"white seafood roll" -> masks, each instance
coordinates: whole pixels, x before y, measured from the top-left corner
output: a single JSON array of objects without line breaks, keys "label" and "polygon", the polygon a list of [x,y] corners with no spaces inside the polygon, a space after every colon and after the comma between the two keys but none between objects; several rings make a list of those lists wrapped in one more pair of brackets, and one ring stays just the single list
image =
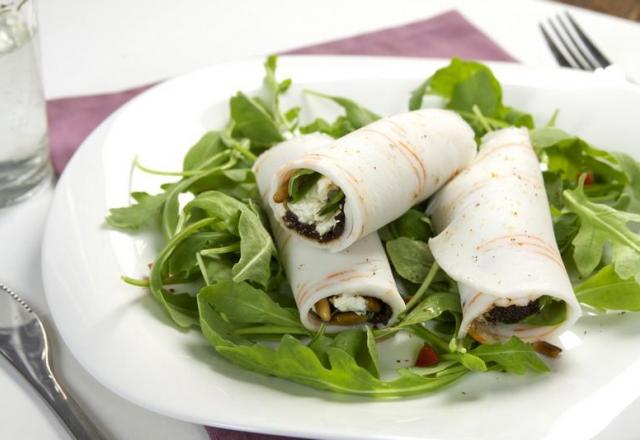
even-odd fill
[{"label": "white seafood roll", "polygon": [[[320,315],[325,317],[326,332],[336,332],[351,327],[368,323],[380,326],[393,322],[399,313],[405,309],[405,304],[397,289],[384,249],[377,234],[370,234],[343,252],[331,253],[323,249],[310,246],[301,239],[280,226],[266,203],[273,174],[280,165],[288,160],[299,157],[309,151],[325,147],[334,141],[329,137],[318,133],[289,140],[271,148],[260,156],[253,167],[261,194],[267,208],[279,254],[287,275],[304,326],[312,331],[318,329],[323,320]],[[326,310],[330,315],[330,319],[326,319]]]},{"label": "white seafood roll", "polygon": [[543,341],[561,333],[579,318],[581,311],[555,241],[552,221],[539,162],[531,145],[527,129],[507,128],[484,136],[478,156],[469,168],[458,175],[437,194],[427,210],[439,235],[430,240],[429,245],[436,261],[459,285],[463,317],[460,332],[461,337],[468,333],[481,343],[503,341],[514,335],[528,342]]},{"label": "white seafood roll", "polygon": [[[473,160],[476,150],[473,131],[465,121],[454,112],[438,109],[425,109],[384,118],[357,130],[318,149],[286,162],[274,173],[269,202],[279,222],[312,245],[336,252],[344,250],[360,239],[400,216],[414,205],[426,199]],[[321,178],[297,200],[294,182],[301,173],[308,173],[299,180]]]}]

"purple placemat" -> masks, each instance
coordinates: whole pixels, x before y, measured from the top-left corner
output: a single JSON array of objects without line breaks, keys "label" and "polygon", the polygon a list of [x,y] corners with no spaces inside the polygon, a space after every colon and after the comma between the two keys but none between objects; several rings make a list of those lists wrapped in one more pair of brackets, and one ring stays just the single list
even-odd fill
[{"label": "purple placemat", "polygon": [[[449,11],[429,19],[382,30],[284,52],[284,54],[337,54],[428,57],[438,57],[447,58],[455,56],[482,60],[499,61],[514,61],[515,59],[497,45],[456,11]],[[57,99],[49,101],[47,105],[49,123],[49,140],[52,159],[56,172],[60,173],[78,147],[96,126],[120,106],[152,85],[147,85],[116,93]],[[284,437],[257,434],[206,427],[211,440],[284,440]]]}]

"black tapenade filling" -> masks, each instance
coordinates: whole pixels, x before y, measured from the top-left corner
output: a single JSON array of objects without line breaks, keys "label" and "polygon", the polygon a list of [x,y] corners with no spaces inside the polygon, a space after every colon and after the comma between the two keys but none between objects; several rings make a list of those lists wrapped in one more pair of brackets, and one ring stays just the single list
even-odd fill
[{"label": "black tapenade filling", "polygon": [[386,325],[391,317],[392,315],[392,311],[391,307],[387,304],[383,302],[382,309],[378,312],[373,313],[369,312],[369,319],[368,319],[371,324],[375,324]]},{"label": "black tapenade filling", "polygon": [[287,228],[297,231],[301,235],[308,238],[316,240],[321,243],[325,243],[340,237],[344,230],[345,224],[345,216],[343,210],[343,205],[341,205],[335,217],[336,223],[332,229],[323,234],[319,234],[316,228],[316,225],[310,224],[302,223],[294,213],[287,209],[282,219]]},{"label": "black tapenade filling", "polygon": [[511,305],[506,307],[495,307],[483,315],[486,321],[491,323],[498,322],[509,324],[513,324],[521,321],[526,318],[539,312],[540,310],[538,299],[529,302],[526,306]]}]

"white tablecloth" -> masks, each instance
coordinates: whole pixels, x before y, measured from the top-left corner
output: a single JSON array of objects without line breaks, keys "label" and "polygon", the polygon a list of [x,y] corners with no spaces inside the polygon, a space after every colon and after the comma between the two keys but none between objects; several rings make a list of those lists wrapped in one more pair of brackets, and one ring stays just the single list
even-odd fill
[{"label": "white tablecloth", "polygon": [[[537,22],[562,10],[565,6],[541,1],[491,0],[478,1],[408,0],[324,0],[315,2],[295,0],[186,0],[181,2],[165,0],[83,0],[48,0],[39,2],[45,90],[48,98],[113,91],[181,74],[200,67],[229,60],[262,55],[430,17],[455,7],[506,50],[526,64],[551,66],[555,63],[539,33]],[[58,337],[54,334],[54,362],[63,380],[113,436],[120,439],[207,439],[202,427],[181,422],[148,412],[110,393],[80,368]],[[49,188],[27,202],[0,212],[0,279],[22,294],[45,319],[49,318],[40,275],[40,242],[53,189]],[[67,434],[46,406],[4,359],[0,359],[0,439],[68,439]],[[628,21],[576,9],[575,15],[606,54],[636,78],[640,78],[640,25]],[[598,438],[634,439],[640,437],[640,402],[636,402],[611,424]]]}]

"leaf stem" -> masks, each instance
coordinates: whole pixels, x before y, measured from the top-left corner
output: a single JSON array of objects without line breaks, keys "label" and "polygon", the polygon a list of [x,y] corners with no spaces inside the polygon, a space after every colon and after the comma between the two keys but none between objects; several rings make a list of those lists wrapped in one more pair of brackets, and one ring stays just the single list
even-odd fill
[{"label": "leaf stem", "polygon": [[[494,127],[504,128],[509,127],[509,124],[503,121],[502,121],[482,115],[483,120]],[[465,118],[475,119],[479,119],[478,115],[474,113],[460,110],[455,111]],[[483,127],[484,129],[484,124]]]},{"label": "leaf stem", "polygon": [[235,242],[229,245],[206,249],[200,251],[199,254],[203,256],[215,256],[240,250],[240,241]]},{"label": "leaf stem", "polygon": [[121,278],[124,282],[130,285],[138,287],[148,288],[150,284],[148,278],[146,279],[139,279],[126,276],[122,275]]},{"label": "leaf stem", "polygon": [[449,347],[448,342],[444,341],[438,336],[434,333],[423,326],[418,324],[406,328],[405,330],[409,331],[415,335],[428,342],[441,353],[449,353]]},{"label": "leaf stem", "polygon": [[434,261],[425,279],[411,299],[407,304],[405,310],[398,316],[398,321],[401,321],[410,311],[422,298],[426,292],[428,288],[436,276],[439,269],[439,265]]},{"label": "leaf stem", "polygon": [[482,113],[478,106],[474,104],[472,108],[474,114],[478,119],[483,127],[487,132],[492,132],[493,130],[489,123],[485,117]]},{"label": "leaf stem", "polygon": [[545,125],[545,127],[555,127],[555,125],[557,118],[559,114],[559,109],[555,109],[552,115],[548,121]]},{"label": "leaf stem", "polygon": [[280,334],[301,335],[307,335],[310,333],[303,328],[297,327],[292,327],[269,325],[260,326],[238,329],[234,331],[234,334],[239,335],[276,335]]},{"label": "leaf stem", "polygon": [[[200,168],[194,170],[180,171],[168,171],[160,170],[145,166],[139,160],[138,156],[135,156],[133,164],[137,168],[146,173],[151,174],[163,176],[172,176],[187,177],[196,176],[207,172],[210,170]],[[208,165],[208,163],[213,163],[217,159],[224,156],[229,154],[229,151],[224,151],[213,156],[206,161]]]}]

